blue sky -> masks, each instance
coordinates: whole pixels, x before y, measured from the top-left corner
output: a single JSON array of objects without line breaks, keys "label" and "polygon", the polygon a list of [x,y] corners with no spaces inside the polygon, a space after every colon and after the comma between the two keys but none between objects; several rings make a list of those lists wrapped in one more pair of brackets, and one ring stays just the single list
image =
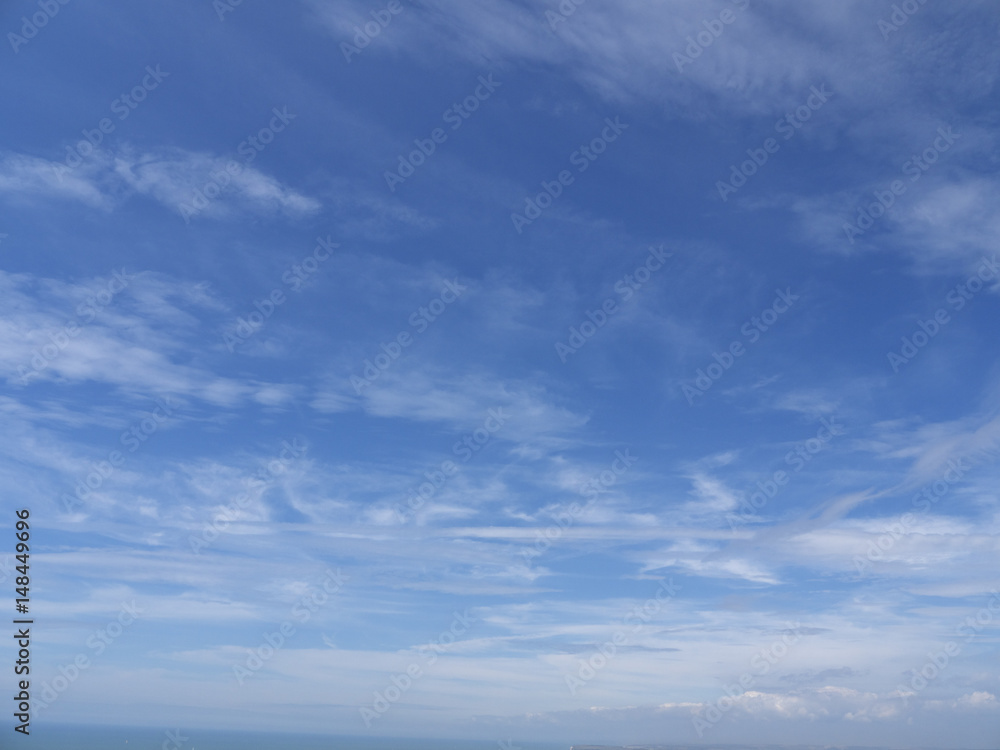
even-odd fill
[{"label": "blue sky", "polygon": [[4,527],[12,534],[14,507],[32,510],[33,679],[54,688],[37,721],[266,730],[586,743],[746,741],[995,747],[1000,728],[997,458],[1000,452],[997,82],[1000,13],[992,2],[543,1],[243,2],[138,3],[5,4],[0,219]]}]

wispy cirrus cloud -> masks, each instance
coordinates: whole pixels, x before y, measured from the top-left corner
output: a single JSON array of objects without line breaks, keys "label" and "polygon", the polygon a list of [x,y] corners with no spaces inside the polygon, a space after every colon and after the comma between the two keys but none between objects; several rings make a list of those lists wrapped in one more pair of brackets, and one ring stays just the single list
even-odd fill
[{"label": "wispy cirrus cloud", "polygon": [[221,218],[249,212],[299,218],[317,213],[322,204],[317,199],[306,195],[252,166],[242,164],[236,175],[226,169],[234,163],[231,158],[177,148],[141,151],[125,144],[113,151],[97,150],[78,166],[71,168],[60,162],[9,152],[0,160],[0,192],[15,200],[55,198],[79,202],[108,212],[121,205],[133,194],[148,196],[168,209],[183,216],[185,205],[194,215]]}]

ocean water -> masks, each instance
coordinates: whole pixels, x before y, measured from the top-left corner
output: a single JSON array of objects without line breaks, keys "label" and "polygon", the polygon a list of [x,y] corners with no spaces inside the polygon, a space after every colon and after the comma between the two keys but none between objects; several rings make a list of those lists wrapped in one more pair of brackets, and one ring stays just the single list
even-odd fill
[{"label": "ocean water", "polygon": [[[0,750],[23,748],[27,750],[498,750],[498,742],[478,741],[379,738],[299,734],[283,734],[185,729],[181,730],[182,743],[174,742],[174,728],[168,737],[166,728],[154,729],[145,728],[60,725],[33,726],[30,737],[20,736],[8,729],[0,745]],[[524,750],[570,750],[567,744],[515,742],[514,747]]]}]

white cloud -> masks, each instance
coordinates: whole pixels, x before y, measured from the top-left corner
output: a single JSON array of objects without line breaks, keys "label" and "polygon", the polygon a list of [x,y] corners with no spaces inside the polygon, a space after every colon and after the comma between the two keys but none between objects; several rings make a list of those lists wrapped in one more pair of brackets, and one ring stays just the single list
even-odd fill
[{"label": "white cloud", "polygon": [[[182,216],[229,217],[240,211],[282,215],[298,218],[315,213],[322,207],[319,201],[292,188],[252,166],[241,164],[238,174],[227,172],[226,166],[234,163],[231,158],[174,148],[140,152],[126,144],[113,151],[97,151],[76,168],[69,168],[64,164],[26,155],[7,153],[0,161],[0,192],[15,198],[29,196],[75,200],[95,208],[111,210],[121,205],[128,193],[146,195]],[[209,199],[201,203],[196,201],[197,190],[204,196],[207,186]]]},{"label": "white cloud", "polygon": [[740,497],[720,480],[700,473],[691,478],[693,486],[692,492],[698,499],[694,502],[689,504],[692,509],[707,513],[722,513],[736,509],[739,505]]},{"label": "white cloud", "polygon": [[115,203],[102,184],[102,172],[107,169],[108,159],[102,156],[97,157],[85,166],[74,171],[62,164],[31,156],[7,152],[0,157],[0,191],[15,200],[25,200],[31,197],[51,197],[78,201],[97,209],[110,210]]},{"label": "white cloud", "polygon": [[289,387],[222,377],[192,360],[191,341],[206,310],[217,312],[221,305],[206,294],[204,287],[162,276],[125,269],[112,269],[106,278],[75,283],[0,272],[0,321],[0,373],[9,384],[28,388],[41,381],[78,384],[94,382],[112,386],[130,394],[152,397],[168,395],[201,400],[220,406],[231,406],[251,398],[269,407],[286,404],[295,390]]},{"label": "white cloud", "polygon": [[[226,170],[232,159],[178,149],[162,149],[155,152],[137,153],[125,147],[116,154],[114,168],[117,175],[131,188],[141,194],[148,195],[172,210],[181,212],[181,205],[198,208],[195,197],[198,190],[208,198],[205,208],[198,211],[198,215],[221,217],[232,213],[234,204],[245,211],[286,214],[297,218],[317,211],[322,204],[284,185],[276,179],[250,166],[241,164],[238,174],[233,175]],[[212,198],[215,188],[209,188],[210,192],[205,192],[207,185],[221,186],[221,196]]]}]

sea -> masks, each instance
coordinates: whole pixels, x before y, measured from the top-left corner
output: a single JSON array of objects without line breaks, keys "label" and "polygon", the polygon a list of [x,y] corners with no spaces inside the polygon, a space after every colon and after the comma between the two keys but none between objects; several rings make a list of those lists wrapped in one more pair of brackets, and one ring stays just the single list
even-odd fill
[{"label": "sea", "polygon": [[[27,750],[499,750],[498,742],[393,738],[377,738],[300,734],[281,734],[190,729],[172,730],[146,728],[63,725],[46,724],[40,727],[32,726],[30,736],[24,737],[7,729],[0,740],[0,750],[23,748]],[[569,750],[568,744],[514,742],[511,746],[505,742],[502,746],[516,750]]]}]

